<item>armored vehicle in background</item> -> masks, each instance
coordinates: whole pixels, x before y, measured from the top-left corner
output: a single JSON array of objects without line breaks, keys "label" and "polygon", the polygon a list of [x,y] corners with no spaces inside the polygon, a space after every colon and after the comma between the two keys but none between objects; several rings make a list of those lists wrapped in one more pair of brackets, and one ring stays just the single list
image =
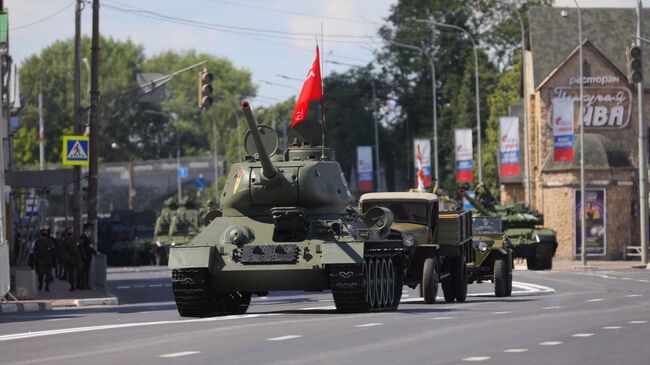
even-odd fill
[{"label": "armored vehicle in background", "polygon": [[480,283],[484,281],[490,281],[494,283],[494,292],[497,297],[511,296],[512,290],[512,282],[513,262],[512,251],[509,239],[506,235],[502,233],[501,218],[494,216],[474,217],[472,226],[473,236],[471,249],[467,251],[467,261],[468,279],[469,283]]},{"label": "armored vehicle in background", "polygon": [[396,309],[401,298],[404,254],[404,241],[388,237],[393,218],[390,210],[379,208],[369,210],[362,216],[350,207],[351,195],[339,165],[334,159],[334,152],[322,146],[314,147],[310,140],[295,141],[281,156],[276,154],[278,143],[277,133],[269,127],[257,125],[248,102],[242,102],[242,108],[249,127],[245,137],[246,161],[231,166],[220,200],[219,212],[201,232],[188,243],[173,245],[170,251],[169,266],[172,270],[172,289],[180,316],[206,316],[240,314],[247,311],[253,294],[271,291],[292,290],[319,291],[331,289],[337,310],[341,312],[383,311]]},{"label": "armored vehicle in background", "polygon": [[126,210],[122,211],[112,211],[110,217],[102,219],[98,222],[98,245],[99,251],[107,254],[107,265],[113,266],[150,265],[154,259],[152,250],[154,246],[153,239],[155,216],[153,211],[136,212]]},{"label": "armored vehicle in background", "polygon": [[393,213],[395,222],[390,228],[389,238],[400,239],[405,242],[405,259],[403,283],[414,289],[419,284],[421,296],[427,304],[435,303],[439,283],[441,281],[446,302],[465,302],[467,293],[466,250],[471,244],[471,215],[469,211],[459,212],[439,212],[439,202],[436,194],[421,192],[399,192],[397,193],[369,193],[361,196],[360,206],[363,213],[379,207],[388,209]]},{"label": "armored vehicle in background", "polygon": [[199,203],[185,196],[181,201],[173,216],[169,229],[169,236],[171,241],[171,245],[182,244],[188,243],[192,238],[198,234],[202,226],[202,222],[200,222],[200,217],[204,215],[199,206]]},{"label": "armored vehicle in background", "polygon": [[513,248],[513,257],[518,258],[526,258],[528,270],[548,270],[552,268],[552,260],[558,245],[555,231],[541,226],[544,224],[543,215],[529,208],[523,204],[499,205],[491,203],[492,199],[482,199],[481,194],[474,198],[461,189],[460,194],[476,209],[480,216],[497,216],[501,218],[503,232],[509,239]]},{"label": "armored vehicle in background", "polygon": [[168,260],[169,248],[173,239],[170,235],[170,229],[175,213],[178,208],[178,200],[173,197],[165,199],[163,208],[157,218],[155,223],[154,234],[154,242],[155,246],[153,249],[155,257],[155,263],[158,265],[166,265]]}]

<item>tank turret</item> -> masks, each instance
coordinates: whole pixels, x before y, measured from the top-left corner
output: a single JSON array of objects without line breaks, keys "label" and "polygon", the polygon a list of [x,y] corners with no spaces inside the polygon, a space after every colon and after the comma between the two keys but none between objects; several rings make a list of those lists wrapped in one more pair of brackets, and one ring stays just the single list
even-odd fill
[{"label": "tank turret", "polygon": [[487,209],[480,203],[474,198],[469,195],[464,189],[460,189],[459,194],[467,200],[481,215],[488,216],[492,216],[496,215],[496,212],[492,212]]}]

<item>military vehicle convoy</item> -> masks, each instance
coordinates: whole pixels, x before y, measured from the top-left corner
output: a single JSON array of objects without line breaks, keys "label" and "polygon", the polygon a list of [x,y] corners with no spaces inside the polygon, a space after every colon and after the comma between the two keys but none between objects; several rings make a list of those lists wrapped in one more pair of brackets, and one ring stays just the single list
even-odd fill
[{"label": "military vehicle convoy", "polygon": [[528,270],[547,270],[552,269],[552,260],[558,245],[555,231],[541,226],[544,224],[543,215],[521,204],[499,205],[491,203],[492,199],[483,199],[480,195],[475,198],[471,197],[466,191],[460,189],[459,193],[476,209],[480,216],[497,216],[501,218],[503,232],[509,239],[513,248],[513,258],[526,258]]},{"label": "military vehicle convoy", "polygon": [[403,239],[405,244],[404,255],[405,259],[403,283],[413,289],[419,285],[421,295],[427,305],[435,302],[439,283],[441,281],[445,300],[449,302],[457,301],[463,303],[466,299],[468,282],[465,253],[471,245],[471,215],[470,211],[458,212],[439,212],[439,198],[433,193],[414,192],[382,193],[370,193],[362,195],[360,199],[360,207],[363,214],[377,207],[389,209],[394,214],[395,223],[391,225],[388,238]]},{"label": "military vehicle convoy", "polygon": [[169,198],[164,202],[164,206],[159,216],[157,217],[154,232],[154,239],[155,247],[154,252],[156,265],[167,265],[170,246],[177,244],[183,244],[189,242],[199,231],[204,223],[199,220],[203,213],[199,207],[197,202],[187,197],[183,197],[179,203],[176,198]]},{"label": "military vehicle convoy", "polygon": [[512,283],[513,261],[511,244],[508,236],[502,233],[501,219],[495,216],[487,217],[473,217],[473,242],[471,247],[467,252],[467,261],[468,279],[469,283],[480,283],[484,281],[490,281],[494,283],[494,288],[495,296],[500,297],[510,296],[512,292]]},{"label": "military vehicle convoy", "polygon": [[[331,289],[338,312],[361,312],[395,310],[400,302],[403,281],[417,280],[409,277],[412,257],[408,252],[415,243],[415,234],[396,235],[391,229],[395,217],[390,210],[379,206],[368,209],[362,215],[350,207],[351,195],[339,164],[334,159],[334,151],[323,146],[315,146],[308,139],[297,140],[281,155],[277,155],[278,139],[274,129],[256,123],[249,102],[243,102],[242,107],[249,129],[245,137],[247,155],[244,162],[232,165],[221,198],[218,214],[212,215],[210,224],[188,243],[171,246],[169,264],[172,271],[172,289],[180,315],[201,317],[245,313],[249,307],[252,294],[285,290],[321,291]],[[431,209],[427,221],[437,218]],[[437,249],[438,242],[432,241],[430,250]]]}]

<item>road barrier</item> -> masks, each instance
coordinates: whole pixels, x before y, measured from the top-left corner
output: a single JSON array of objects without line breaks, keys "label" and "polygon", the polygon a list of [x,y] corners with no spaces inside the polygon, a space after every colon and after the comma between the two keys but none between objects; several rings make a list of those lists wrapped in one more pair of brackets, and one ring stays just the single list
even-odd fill
[{"label": "road barrier", "polygon": [[5,242],[0,242],[0,298],[2,298],[9,292],[10,288],[10,276],[9,253],[9,245],[8,241],[3,241]]}]

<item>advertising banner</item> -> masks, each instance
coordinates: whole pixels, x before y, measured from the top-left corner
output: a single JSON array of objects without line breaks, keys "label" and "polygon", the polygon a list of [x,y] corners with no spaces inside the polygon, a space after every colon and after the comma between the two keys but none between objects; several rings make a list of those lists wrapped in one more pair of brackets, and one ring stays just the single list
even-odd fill
[{"label": "advertising banner", "polygon": [[[585,249],[587,256],[601,256],[606,255],[606,193],[604,189],[586,189],[585,192],[586,219],[585,217],[586,231]],[[581,194],[580,190],[575,190],[575,232],[576,230],[575,253],[576,256],[581,255],[581,198]]]},{"label": "advertising banner", "polygon": [[472,129],[455,129],[455,147],[456,169],[456,183],[471,183],[473,180],[473,156],[472,133]]},{"label": "advertising banner", "polygon": [[553,117],[552,122],[553,126],[554,148],[554,161],[572,162],[574,158],[574,101],[569,98],[552,98]]},{"label": "advertising banner", "polygon": [[357,146],[357,176],[358,190],[362,192],[371,191],[374,189],[373,180],[373,169],[372,146]]},{"label": "advertising banner", "polygon": [[430,139],[414,139],[414,159],[416,171],[416,188],[423,190],[426,187],[431,186],[432,177],[431,172],[431,158]]},{"label": "advertising banner", "polygon": [[519,177],[521,172],[521,167],[519,131],[519,118],[515,117],[500,117],[500,160],[500,175],[503,177]]}]

